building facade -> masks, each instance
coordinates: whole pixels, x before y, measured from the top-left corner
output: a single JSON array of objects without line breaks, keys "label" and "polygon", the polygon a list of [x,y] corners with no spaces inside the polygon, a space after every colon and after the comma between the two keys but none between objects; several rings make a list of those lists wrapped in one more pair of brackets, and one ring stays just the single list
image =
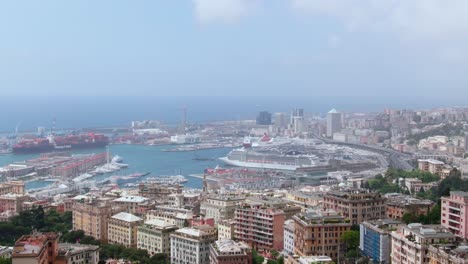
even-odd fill
[{"label": "building facade", "polygon": [[231,240],[235,238],[235,220],[231,219],[227,220],[221,220],[219,221],[217,226],[218,228],[218,240],[221,240],[226,239]]},{"label": "building facade", "polygon": [[115,244],[122,245],[129,248],[137,248],[137,228],[144,220],[132,214],[124,212],[122,212],[113,216],[109,219],[108,228],[108,240],[109,244]]},{"label": "building facade", "polygon": [[216,232],[216,228],[209,226],[200,226],[195,228],[184,228],[177,230],[171,234],[171,264],[185,264],[189,263],[198,264],[210,264],[210,244],[214,242],[217,237]]},{"label": "building facade", "polygon": [[263,208],[262,206],[248,204],[244,204],[235,210],[235,236],[237,240],[245,242],[252,248],[259,251],[267,251],[275,250],[279,251],[283,250],[284,236],[284,226],[285,216],[284,212],[280,209]]},{"label": "building facade", "polygon": [[402,222],[392,219],[385,219],[383,220],[374,220],[366,221],[360,224],[360,243],[359,247],[363,255],[368,257],[372,260],[379,263],[390,263],[391,243],[391,239],[390,232],[404,225]]},{"label": "building facade", "polygon": [[286,220],[284,226],[284,252],[289,255],[294,254],[294,239],[295,235],[294,233],[295,227],[295,223],[293,219],[289,219],[291,220]]},{"label": "building facade", "polygon": [[23,236],[19,239],[15,243],[12,255],[12,264],[32,264],[36,263],[41,264],[47,264],[54,263],[58,255],[59,250],[58,243],[59,236],[54,233],[35,233]]},{"label": "building facade", "polygon": [[210,196],[212,197],[207,197],[206,201],[201,204],[201,212],[205,217],[209,218],[213,218],[216,224],[221,219],[230,219],[234,218],[234,214],[237,204],[244,201],[246,199],[242,198],[233,196]]},{"label": "building facade", "polygon": [[385,198],[378,193],[360,189],[354,190],[348,189],[350,190],[330,191],[325,194],[323,200],[323,205],[325,209],[332,209],[336,211],[345,218],[351,220],[351,223],[357,225],[367,220],[380,219],[386,218],[386,209]]},{"label": "building facade", "polygon": [[468,239],[468,192],[455,191],[451,191],[449,197],[441,197],[441,225],[449,229],[453,233],[458,236],[464,239]]},{"label": "building facade", "polygon": [[294,232],[294,254],[301,256],[327,256],[333,259],[337,260],[345,249],[342,243],[341,238],[344,233],[350,230],[352,225],[349,220],[341,216],[336,212],[332,210],[327,210],[323,211],[311,211],[304,213],[297,214],[293,219],[295,223]]},{"label": "building facade", "polygon": [[73,219],[73,230],[83,230],[86,235],[91,236],[96,239],[106,242],[108,238],[108,219],[112,214],[112,210],[109,204],[105,202],[96,201],[86,202],[81,202],[77,201],[73,203],[72,211]]},{"label": "building facade", "polygon": [[448,231],[445,227],[437,226],[422,225],[417,223],[413,223],[406,226],[401,227],[396,231],[392,231],[391,236],[392,241],[391,256],[391,263],[396,264],[420,264],[429,263],[429,247],[431,244],[452,243],[456,242],[456,236]]},{"label": "building facade", "polygon": [[170,234],[177,230],[177,226],[169,224],[162,220],[155,219],[153,220],[147,221],[142,225],[137,228],[137,248],[140,249],[147,250],[151,256],[157,253],[162,253],[170,255]]}]

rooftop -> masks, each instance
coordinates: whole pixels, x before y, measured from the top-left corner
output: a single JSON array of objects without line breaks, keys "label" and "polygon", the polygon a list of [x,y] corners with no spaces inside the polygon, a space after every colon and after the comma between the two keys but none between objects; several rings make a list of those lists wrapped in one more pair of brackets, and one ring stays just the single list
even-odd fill
[{"label": "rooftop", "polygon": [[158,228],[162,229],[176,227],[175,225],[170,224],[163,220],[159,219],[156,218],[145,222],[146,225],[149,225]]},{"label": "rooftop", "polygon": [[242,255],[246,254],[246,252],[250,250],[249,246],[242,242],[238,242],[228,239],[224,239],[220,240],[214,242],[213,248],[221,255]]},{"label": "rooftop", "polygon": [[34,233],[36,234],[22,236],[21,238],[16,241],[13,251],[13,256],[37,256],[41,252],[48,240],[54,240],[58,239],[58,235],[54,233]]},{"label": "rooftop", "polygon": [[445,163],[441,161],[433,159],[419,159],[418,162],[426,162],[436,165],[444,165]]},{"label": "rooftop", "polygon": [[138,196],[124,196],[114,200],[114,202],[128,202],[141,203],[147,201],[148,199],[144,197]]},{"label": "rooftop", "polygon": [[113,219],[115,219],[127,222],[135,222],[142,221],[143,219],[136,216],[132,214],[124,212],[122,212],[110,217]]}]

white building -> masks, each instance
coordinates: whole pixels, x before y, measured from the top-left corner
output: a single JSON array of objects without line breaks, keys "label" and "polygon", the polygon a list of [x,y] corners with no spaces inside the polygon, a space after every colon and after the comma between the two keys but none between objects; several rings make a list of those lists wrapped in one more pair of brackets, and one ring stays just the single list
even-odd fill
[{"label": "white building", "polygon": [[157,219],[152,219],[154,220],[147,221],[142,225],[138,227],[137,234],[137,248],[140,249],[147,250],[151,256],[157,253],[163,253],[169,255],[170,253],[170,234],[178,229],[176,225],[169,224],[163,220]]},{"label": "white building", "polygon": [[195,228],[183,228],[178,230],[171,234],[171,264],[210,264],[210,252],[209,245],[217,240],[216,228],[204,225],[205,226],[199,226]]},{"label": "white building", "polygon": [[336,109],[332,109],[332,110],[328,112],[327,117],[327,131],[326,136],[330,138],[332,138],[334,133],[339,132],[341,131],[342,127],[342,114],[337,111]]},{"label": "white building", "polygon": [[289,255],[294,254],[294,234],[295,224],[293,219],[288,219],[290,220],[286,220],[284,224],[284,252]]}]

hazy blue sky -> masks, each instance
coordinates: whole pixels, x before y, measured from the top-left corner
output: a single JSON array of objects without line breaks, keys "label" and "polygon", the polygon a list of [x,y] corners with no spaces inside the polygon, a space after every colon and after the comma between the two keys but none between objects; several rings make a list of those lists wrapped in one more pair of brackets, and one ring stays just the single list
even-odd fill
[{"label": "hazy blue sky", "polygon": [[53,0],[29,1],[16,0],[0,2],[0,95],[185,95],[273,95],[340,96],[393,97],[399,93],[405,93],[403,97],[418,100],[468,100],[468,1],[464,0],[195,0],[141,0],[135,1],[105,0],[75,1]]}]

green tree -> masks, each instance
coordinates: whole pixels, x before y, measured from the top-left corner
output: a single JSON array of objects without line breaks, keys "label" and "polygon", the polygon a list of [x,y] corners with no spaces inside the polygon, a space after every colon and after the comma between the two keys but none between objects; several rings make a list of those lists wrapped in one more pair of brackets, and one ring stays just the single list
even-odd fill
[{"label": "green tree", "polygon": [[347,250],[355,250],[357,249],[359,245],[359,241],[360,237],[359,231],[355,231],[351,230],[352,231],[348,231],[344,232],[341,238],[341,239],[345,245]]},{"label": "green tree", "polygon": [[260,255],[259,255],[257,251],[253,249],[252,252],[252,264],[263,264],[264,260],[264,257]]}]

